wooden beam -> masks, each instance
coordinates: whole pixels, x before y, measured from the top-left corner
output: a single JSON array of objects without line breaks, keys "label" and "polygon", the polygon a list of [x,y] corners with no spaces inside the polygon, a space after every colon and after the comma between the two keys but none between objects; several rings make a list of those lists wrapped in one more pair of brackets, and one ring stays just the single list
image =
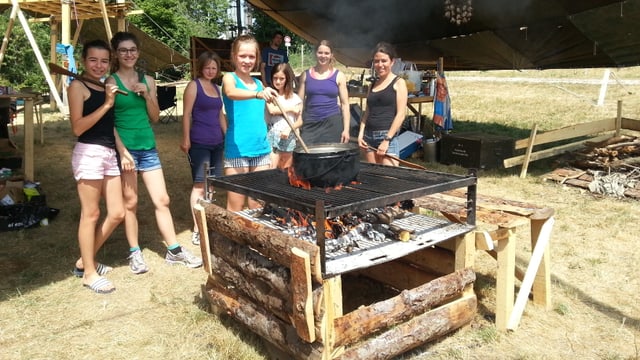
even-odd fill
[{"label": "wooden beam", "polygon": [[293,307],[292,311],[293,317],[292,321],[298,335],[302,339],[307,342],[311,343],[316,341],[313,309],[312,294],[312,287],[310,263],[310,258],[309,254],[298,248],[295,247],[291,249],[291,281],[292,301]]},{"label": "wooden beam", "polygon": [[106,34],[109,41],[112,37],[112,33],[106,6],[105,1],[106,0],[99,0],[102,16],[104,23]]},{"label": "wooden beam", "polygon": [[530,135],[529,140],[529,144],[528,144],[520,175],[520,178],[525,178],[527,173],[529,163],[531,159],[531,155],[535,141],[537,133],[538,128],[538,124],[536,123],[533,128]]},{"label": "wooden beam", "polygon": [[7,48],[10,35],[11,35],[17,13],[18,8],[14,6],[12,9],[7,26],[0,50],[0,68],[1,68],[6,51]]},{"label": "wooden beam", "polygon": [[[545,132],[538,134],[534,143],[534,146],[583,136],[588,136],[603,132],[614,131],[615,129],[615,119],[606,119],[587,123],[583,123],[569,126],[558,129]],[[515,149],[523,149],[529,146],[529,138],[526,138],[515,141]]]},{"label": "wooden beam", "polygon": [[24,31],[30,43],[35,54],[42,71],[49,86],[51,94],[53,95],[57,103],[60,108],[66,110],[63,105],[62,98],[61,100],[60,96],[57,91],[54,83],[47,66],[41,53],[32,32],[31,31],[26,18],[20,9],[18,2],[18,0],[12,0],[13,5],[17,10],[17,15],[20,21]]},{"label": "wooden beam", "polygon": [[548,242],[549,242],[554,222],[554,218],[550,217],[544,224],[538,236],[537,242],[534,249],[522,283],[514,306],[509,318],[507,325],[507,329],[514,330],[517,328],[537,273],[546,251]]},{"label": "wooden beam", "polygon": [[[611,137],[611,135],[605,135],[575,142],[531,153],[530,161],[534,161],[562,154],[566,152],[572,151],[580,148],[584,146],[586,142],[596,142],[605,140]],[[509,168],[518,165],[523,164],[525,157],[523,154],[522,156],[518,156],[504,159],[503,164],[505,168]],[[544,135],[544,133],[538,135],[538,137]],[[564,139],[568,139],[573,137],[568,137]]]},{"label": "wooden beam", "polygon": [[211,251],[210,240],[207,225],[205,209],[201,204],[198,203],[194,205],[192,211],[194,212],[196,223],[201,239],[200,244],[200,248],[204,266],[205,270],[208,274],[212,274]]}]

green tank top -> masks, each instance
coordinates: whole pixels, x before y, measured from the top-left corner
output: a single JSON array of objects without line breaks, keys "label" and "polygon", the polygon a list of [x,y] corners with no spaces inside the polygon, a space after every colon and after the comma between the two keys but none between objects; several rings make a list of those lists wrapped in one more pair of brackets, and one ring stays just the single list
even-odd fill
[{"label": "green tank top", "polygon": [[[139,96],[134,92],[126,88],[117,74],[112,74],[118,87],[122,90],[128,92],[128,95],[116,94],[115,103],[115,127],[123,143],[128,150],[150,150],[156,147],[155,137],[150,124],[150,120],[146,108],[146,102],[143,97]],[[146,78],[142,80],[146,85]]]}]

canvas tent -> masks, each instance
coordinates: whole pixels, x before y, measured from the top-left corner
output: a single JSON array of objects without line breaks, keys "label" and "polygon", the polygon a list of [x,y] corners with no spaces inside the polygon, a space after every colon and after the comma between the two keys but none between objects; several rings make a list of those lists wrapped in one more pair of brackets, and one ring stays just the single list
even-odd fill
[{"label": "canvas tent", "polygon": [[[401,58],[420,64],[431,64],[442,56],[448,70],[534,69],[634,66],[640,64],[640,0],[447,0],[412,0],[394,1],[372,0],[365,1],[323,0],[247,0],[255,7],[262,10],[295,34],[314,44],[323,39],[332,40],[338,61],[349,66],[363,67],[370,58],[370,50],[378,41],[387,41],[395,45]],[[469,21],[457,25],[445,16],[445,3],[447,2],[462,5],[471,3],[472,9]]]}]

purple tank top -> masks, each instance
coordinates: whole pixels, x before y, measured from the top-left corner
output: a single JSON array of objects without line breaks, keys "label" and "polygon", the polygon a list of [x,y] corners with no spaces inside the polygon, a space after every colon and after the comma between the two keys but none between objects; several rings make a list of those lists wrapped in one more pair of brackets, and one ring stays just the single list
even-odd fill
[{"label": "purple tank top", "polygon": [[339,91],[336,79],[337,79],[338,70],[335,70],[331,76],[326,79],[316,79],[311,76],[310,70],[307,69],[305,83],[305,105],[304,103],[305,116],[303,117],[305,121],[320,121],[337,114],[341,112],[338,102]]},{"label": "purple tank top", "polygon": [[205,145],[217,145],[223,143],[224,137],[220,125],[219,116],[222,106],[222,101],[219,88],[214,86],[219,97],[211,97],[206,94],[203,89],[199,79],[196,79],[197,91],[196,97],[192,111],[192,123],[190,133],[191,142],[196,144]]}]

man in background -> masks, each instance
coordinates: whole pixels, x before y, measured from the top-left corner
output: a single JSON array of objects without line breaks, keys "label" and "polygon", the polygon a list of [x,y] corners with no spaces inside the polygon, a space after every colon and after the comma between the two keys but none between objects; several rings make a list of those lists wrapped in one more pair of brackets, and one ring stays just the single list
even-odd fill
[{"label": "man in background", "polygon": [[288,63],[289,61],[286,50],[280,49],[284,36],[281,31],[276,31],[273,36],[270,42],[270,45],[263,49],[261,53],[261,62],[260,67],[262,83],[266,86],[271,86],[271,71],[274,66],[280,63]]}]

